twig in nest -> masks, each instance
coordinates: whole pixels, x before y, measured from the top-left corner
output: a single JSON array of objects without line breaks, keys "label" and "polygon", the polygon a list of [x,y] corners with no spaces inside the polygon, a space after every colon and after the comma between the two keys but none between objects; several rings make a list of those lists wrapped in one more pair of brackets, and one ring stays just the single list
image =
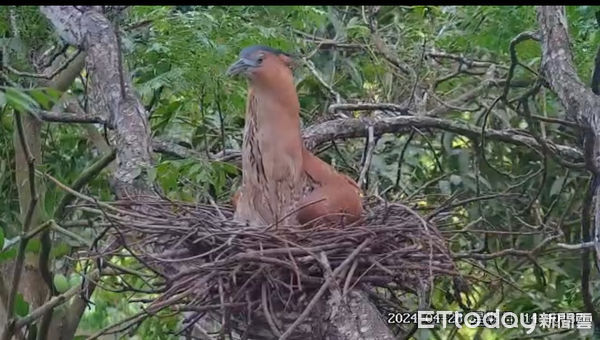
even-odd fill
[{"label": "twig in nest", "polygon": [[226,220],[226,218],[223,214],[214,200],[211,195],[208,195],[208,198],[211,204],[215,209],[218,213],[220,217],[224,220]]},{"label": "twig in nest", "polygon": [[267,285],[264,281],[261,286],[261,292],[262,302],[263,312],[270,328],[273,333],[274,334],[280,338],[282,334],[277,327],[274,322],[270,312],[269,309],[267,297]]},{"label": "twig in nest", "polygon": [[334,279],[348,264],[352,262],[357,255],[370,243],[371,239],[369,238],[364,241],[351,253],[349,257],[344,260],[340,266],[334,270],[332,274],[325,282],[317,292],[302,313],[294,322],[279,338],[279,340],[285,340],[292,334],[296,327],[302,323],[316,305],[320,299]]},{"label": "twig in nest", "polygon": [[355,259],[351,266],[347,275],[346,278],[343,288],[342,295],[342,297],[345,297],[347,294],[348,293],[352,278],[357,267],[358,263]]}]

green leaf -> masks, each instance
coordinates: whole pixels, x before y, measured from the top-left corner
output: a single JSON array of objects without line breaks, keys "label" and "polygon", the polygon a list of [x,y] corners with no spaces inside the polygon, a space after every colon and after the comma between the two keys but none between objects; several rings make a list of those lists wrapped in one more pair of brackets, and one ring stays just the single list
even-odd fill
[{"label": "green leaf", "polygon": [[17,252],[15,248],[11,248],[7,250],[0,252],[0,262],[5,261],[3,260],[11,259],[16,257]]},{"label": "green leaf", "polygon": [[44,92],[47,96],[55,101],[59,100],[63,94],[63,92],[57,90],[57,89],[50,87],[46,87],[48,88],[44,88]]},{"label": "green leaf", "polygon": [[29,95],[38,103],[40,104],[42,108],[48,109],[54,104],[55,100],[56,99],[51,96],[50,96],[42,89],[34,89],[29,91]]},{"label": "green leaf", "polygon": [[188,171],[190,174],[191,175],[200,173],[201,174],[202,174],[204,169],[204,165],[202,164],[193,164]]},{"label": "green leaf", "polygon": [[72,287],[80,285],[82,281],[82,276],[76,273],[74,273],[70,275],[69,282],[70,287]]},{"label": "green leaf", "polygon": [[38,253],[40,253],[39,252],[41,245],[41,244],[39,239],[32,239],[27,243],[26,250],[27,252]]},{"label": "green leaf", "polygon": [[59,293],[63,293],[67,291],[70,287],[69,282],[65,276],[61,274],[56,274],[53,279],[53,282],[56,288]]},{"label": "green leaf", "polygon": [[15,298],[14,313],[19,316],[22,317],[26,316],[29,312],[29,305],[24,299],[22,295],[23,294],[18,293]]},{"label": "green leaf", "polygon": [[52,257],[55,258],[60,258],[70,253],[71,249],[71,248],[67,243],[61,242],[61,243],[53,245],[51,252]]},{"label": "green leaf", "polygon": [[3,230],[4,229],[0,228],[0,249],[3,249],[4,243],[4,239],[5,239]]},{"label": "green leaf", "polygon": [[[12,131],[11,130],[13,126],[13,115],[6,112],[0,116],[1,117],[1,121],[2,127],[8,131]],[[4,108],[0,108],[1,109],[3,109]]]},{"label": "green leaf", "polygon": [[238,173],[238,168],[234,165],[226,162],[222,162],[216,161],[211,164],[215,165],[219,165],[220,169],[221,170],[228,174],[235,175],[239,174]]},{"label": "green leaf", "polygon": [[39,106],[37,102],[29,96],[23,92],[17,90],[13,88],[7,88],[5,94],[6,102],[16,110],[22,112],[28,111],[32,111],[38,108]]}]

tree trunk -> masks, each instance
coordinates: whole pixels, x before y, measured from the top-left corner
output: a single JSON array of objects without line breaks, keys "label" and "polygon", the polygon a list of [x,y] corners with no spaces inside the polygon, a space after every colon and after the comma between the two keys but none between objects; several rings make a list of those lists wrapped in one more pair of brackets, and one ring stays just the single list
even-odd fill
[{"label": "tree trunk", "polygon": [[[586,168],[592,173],[592,179],[589,190],[593,199],[586,203],[589,207],[582,210],[584,214],[588,211],[593,211],[593,232],[591,237],[588,223],[592,216],[582,216],[582,234],[583,242],[593,241],[595,245],[596,263],[600,263],[600,184],[600,96],[595,95],[591,89],[581,82],[573,64],[573,58],[570,46],[565,8],[560,6],[539,6],[537,10],[542,39],[542,71],[551,88],[555,92],[566,111],[568,117],[581,125],[584,142]],[[591,296],[589,284],[590,267],[589,250],[585,248],[582,252],[582,295],[585,308],[587,312],[592,313],[596,334],[600,334],[600,320]]]},{"label": "tree trunk", "polygon": [[[92,111],[104,114],[114,128],[117,136],[117,163],[112,182],[114,192],[119,199],[129,199],[141,196],[154,195],[151,184],[148,180],[147,171],[151,164],[150,136],[146,111],[136,94],[125,70],[122,70],[119,45],[115,32],[110,22],[94,7],[84,7],[81,11],[72,6],[45,6],[40,9],[55,27],[58,34],[69,43],[83,48],[86,53],[85,63],[90,79],[89,89],[91,100]],[[85,300],[78,297],[66,305],[63,311],[54,315],[47,332],[41,339],[64,340],[73,338],[86,305]]]}]

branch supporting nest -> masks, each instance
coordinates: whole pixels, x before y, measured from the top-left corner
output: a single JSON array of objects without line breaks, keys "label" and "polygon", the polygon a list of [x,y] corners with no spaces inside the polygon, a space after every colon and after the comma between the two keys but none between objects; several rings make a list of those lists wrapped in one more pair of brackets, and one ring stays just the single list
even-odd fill
[{"label": "branch supporting nest", "polygon": [[[458,275],[444,239],[433,225],[428,224],[418,215],[403,205],[368,205],[368,212],[363,221],[346,226],[319,225],[309,228],[294,226],[279,226],[275,228],[245,226],[232,221],[233,212],[226,207],[215,207],[211,205],[194,205],[153,200],[142,202],[117,202],[112,204],[115,213],[98,213],[98,219],[108,219],[121,239],[136,240],[125,247],[141,262],[156,272],[164,273],[166,280],[155,290],[164,292],[149,307],[154,315],[160,309],[169,307],[194,313],[189,325],[207,315],[222,324],[224,332],[234,331],[240,334],[258,329],[269,331],[269,335],[250,334],[255,338],[308,338],[307,325],[317,323],[318,313],[310,313],[317,304],[326,301],[322,296],[333,289],[346,295],[348,291],[365,286],[399,289],[411,292],[421,292],[434,277]],[[142,209],[147,215],[138,214]]]}]

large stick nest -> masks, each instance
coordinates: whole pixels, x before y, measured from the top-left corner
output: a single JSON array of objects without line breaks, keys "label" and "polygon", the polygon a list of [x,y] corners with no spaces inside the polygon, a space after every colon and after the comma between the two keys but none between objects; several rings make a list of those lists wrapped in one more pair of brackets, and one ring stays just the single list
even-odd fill
[{"label": "large stick nest", "polygon": [[458,275],[445,241],[435,227],[409,208],[400,204],[367,204],[365,219],[352,225],[334,227],[323,225],[306,228],[284,225],[257,227],[244,226],[232,221],[232,210],[226,207],[157,201],[121,202],[103,206],[101,217],[114,226],[113,233],[139,261],[163,278],[157,289],[162,293],[152,304],[151,313],[169,307],[188,312],[186,324],[192,324],[208,313],[227,328],[243,332],[260,324],[278,334],[282,323],[287,325],[302,312],[313,298],[318,299],[331,287],[337,287],[343,295],[355,288],[368,289],[373,294],[377,294],[379,288],[391,288],[414,293],[429,289],[435,277]]}]

